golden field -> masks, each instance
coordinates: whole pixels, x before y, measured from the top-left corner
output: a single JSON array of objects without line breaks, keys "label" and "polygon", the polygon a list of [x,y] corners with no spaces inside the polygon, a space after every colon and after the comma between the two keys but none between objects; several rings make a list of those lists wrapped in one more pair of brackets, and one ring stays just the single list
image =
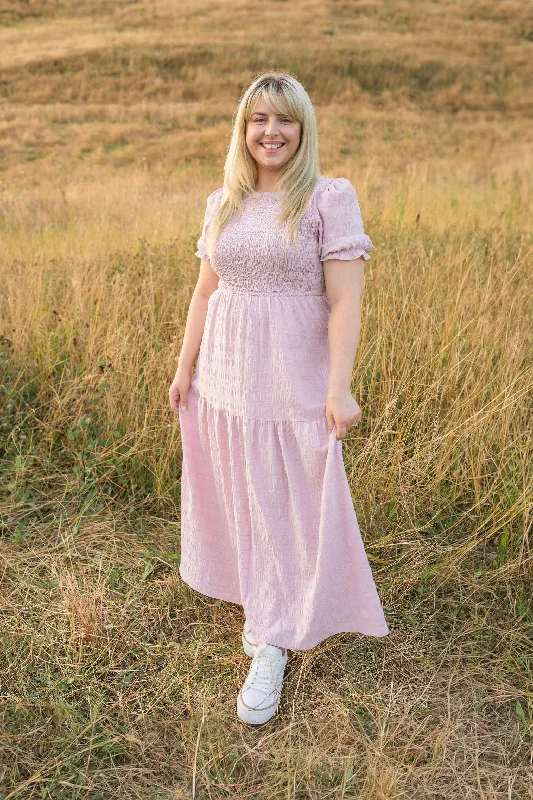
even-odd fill
[{"label": "golden field", "polygon": [[[527,800],[533,792],[532,418],[533,370],[533,11],[526,0],[412,0],[329,0],[250,2],[91,0],[0,0],[0,564],[1,568],[0,799],[123,800],[360,798],[364,800]],[[322,173],[352,180],[374,248],[367,264],[362,329],[352,386],[364,416],[342,445],[357,516],[392,633],[383,640],[343,633],[289,659],[279,714],[262,728],[246,727],[235,715],[236,696],[250,665],[241,647],[242,607],[196,594],[178,577],[180,434],[167,397],[199,264],[194,255],[208,194],[220,185],[233,116],[241,93],[256,75],[269,69],[288,71],[304,83],[315,105],[320,128]]]}]

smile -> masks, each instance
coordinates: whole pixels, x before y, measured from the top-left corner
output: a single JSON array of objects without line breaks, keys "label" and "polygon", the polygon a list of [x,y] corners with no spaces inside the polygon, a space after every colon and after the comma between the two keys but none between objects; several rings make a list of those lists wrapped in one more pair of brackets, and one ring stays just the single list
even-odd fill
[{"label": "smile", "polygon": [[270,150],[275,150],[279,149],[284,146],[285,143],[278,143],[272,144],[260,143],[265,149]]}]

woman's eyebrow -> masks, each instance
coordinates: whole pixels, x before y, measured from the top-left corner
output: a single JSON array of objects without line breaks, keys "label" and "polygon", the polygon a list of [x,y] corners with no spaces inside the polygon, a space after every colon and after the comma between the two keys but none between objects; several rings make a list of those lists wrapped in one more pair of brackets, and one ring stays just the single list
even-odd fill
[{"label": "woman's eyebrow", "polygon": [[[252,116],[258,114],[256,115],[268,116],[267,112],[254,112],[253,111]],[[279,116],[291,116],[290,112],[283,112],[279,114],[276,115]]]}]

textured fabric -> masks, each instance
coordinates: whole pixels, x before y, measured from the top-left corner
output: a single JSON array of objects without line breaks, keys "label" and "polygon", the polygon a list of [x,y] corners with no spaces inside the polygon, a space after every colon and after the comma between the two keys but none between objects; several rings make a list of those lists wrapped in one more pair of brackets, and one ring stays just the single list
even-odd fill
[{"label": "textured fabric", "polygon": [[[329,369],[328,323],[330,310],[321,262],[329,258],[367,258],[373,243],[364,233],[356,191],[346,179],[321,178],[299,227],[297,247],[285,241],[275,223],[281,197],[273,192],[258,192],[246,198],[243,214],[232,219],[219,235],[211,263],[220,280],[216,291],[210,296],[202,341],[189,394],[188,410],[179,409],[183,453],[181,487],[181,576],[192,588],[208,596],[240,604],[253,631],[260,641],[295,650],[307,650],[337,632],[354,632],[383,637],[388,629],[361,537],[335,427],[329,435],[325,411]],[[209,196],[196,256],[206,259],[205,238],[223,192],[220,188]]]},{"label": "textured fabric", "polygon": [[[309,206],[300,223],[297,246],[287,242],[281,231],[274,226],[274,219],[279,211],[280,196],[274,192],[259,192],[248,196],[244,202],[245,208],[242,218],[234,218],[222,231],[217,240],[212,266],[219,277],[219,288],[224,288],[227,280],[232,289],[243,289],[260,292],[313,291],[324,293],[325,287],[321,261],[334,258],[349,260],[361,257],[367,261],[370,257],[368,253],[373,246],[369,237],[365,235],[356,191],[347,179],[333,179],[321,178],[312,195]],[[222,198],[222,187],[208,197],[202,233],[195,254],[198,258],[208,258],[206,238],[210,223]]]}]

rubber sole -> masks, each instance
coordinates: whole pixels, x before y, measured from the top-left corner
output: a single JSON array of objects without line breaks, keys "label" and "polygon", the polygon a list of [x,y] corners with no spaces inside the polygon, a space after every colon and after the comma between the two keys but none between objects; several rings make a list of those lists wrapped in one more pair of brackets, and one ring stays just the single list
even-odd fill
[{"label": "rubber sole", "polygon": [[260,725],[266,723],[277,713],[279,705],[279,700],[274,708],[265,709],[264,711],[259,710],[253,711],[245,706],[241,698],[240,690],[239,692],[236,705],[238,717],[245,722],[252,725]]}]

